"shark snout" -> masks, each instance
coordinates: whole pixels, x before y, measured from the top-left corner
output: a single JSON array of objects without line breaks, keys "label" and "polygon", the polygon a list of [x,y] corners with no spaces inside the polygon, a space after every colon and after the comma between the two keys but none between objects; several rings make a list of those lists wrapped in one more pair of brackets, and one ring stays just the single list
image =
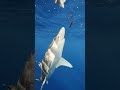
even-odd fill
[{"label": "shark snout", "polygon": [[62,27],[59,32],[58,35],[63,39],[65,35],[65,29],[66,28]]},{"label": "shark snout", "polygon": [[56,37],[54,38],[55,42],[58,42],[64,39],[65,33],[65,29],[66,28],[62,27]]}]

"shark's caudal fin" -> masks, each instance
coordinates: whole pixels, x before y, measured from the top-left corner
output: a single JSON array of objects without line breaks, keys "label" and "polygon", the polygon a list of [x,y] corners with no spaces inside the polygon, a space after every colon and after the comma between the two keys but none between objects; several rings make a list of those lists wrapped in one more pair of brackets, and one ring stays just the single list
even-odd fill
[{"label": "shark's caudal fin", "polygon": [[46,76],[41,86],[40,90],[42,90],[43,87],[46,81]]},{"label": "shark's caudal fin", "polygon": [[61,57],[56,67],[57,68],[60,66],[65,66],[70,68],[74,68],[73,67],[68,61]]}]

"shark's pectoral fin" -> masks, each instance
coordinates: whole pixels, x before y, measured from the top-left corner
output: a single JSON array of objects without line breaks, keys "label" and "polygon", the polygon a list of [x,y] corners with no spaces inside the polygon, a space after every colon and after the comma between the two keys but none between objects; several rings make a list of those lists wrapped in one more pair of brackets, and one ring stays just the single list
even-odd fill
[{"label": "shark's pectoral fin", "polygon": [[56,67],[57,68],[60,66],[65,66],[70,68],[74,68],[73,67],[68,61],[61,57]]}]

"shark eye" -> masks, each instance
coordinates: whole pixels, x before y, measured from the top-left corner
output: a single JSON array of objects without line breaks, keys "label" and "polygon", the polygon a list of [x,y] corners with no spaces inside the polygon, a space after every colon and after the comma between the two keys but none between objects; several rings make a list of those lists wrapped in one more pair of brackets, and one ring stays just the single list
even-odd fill
[{"label": "shark eye", "polygon": [[53,39],[56,40],[56,37]]}]

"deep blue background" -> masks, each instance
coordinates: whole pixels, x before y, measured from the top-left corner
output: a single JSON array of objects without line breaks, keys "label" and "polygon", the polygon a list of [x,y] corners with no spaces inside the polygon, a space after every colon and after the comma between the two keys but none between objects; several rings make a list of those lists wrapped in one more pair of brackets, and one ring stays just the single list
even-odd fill
[{"label": "deep blue background", "polygon": [[[66,30],[65,38],[66,40],[63,52],[63,57],[72,64],[74,68],[72,69],[65,67],[61,67],[57,68],[55,72],[53,74],[48,81],[49,82],[47,86],[46,84],[43,89],[44,90],[51,90],[49,89],[56,90],[85,90],[85,1],[83,0],[66,0],[65,4],[65,8],[63,9],[56,4],[51,0],[36,0],[35,9],[35,47],[36,57],[36,61],[40,61],[43,59],[44,55],[48,48],[48,47],[52,41],[52,40],[56,35],[60,29],[60,28],[64,26]],[[35,70],[36,74],[36,78],[40,78],[40,69],[36,62],[36,68]],[[39,90],[41,85],[41,83],[37,81],[36,82],[36,90]],[[70,17],[73,16],[73,24],[71,28],[69,28],[70,22]]]},{"label": "deep blue background", "polygon": [[[86,90],[120,90],[120,83],[119,85],[120,77],[120,58],[119,54],[120,48],[120,41],[119,43],[120,37],[120,10],[119,5],[120,7],[120,1],[118,0],[87,0],[86,3],[86,30],[85,28],[86,34],[86,52],[85,50],[86,54],[86,66]],[[34,23],[34,12],[33,14],[34,8],[34,1],[28,0],[0,0],[0,53],[1,60],[0,65],[0,82],[3,83],[15,83],[19,76],[20,71],[21,71],[25,61],[21,61],[26,57],[26,53],[28,53],[32,50],[27,49],[32,47],[34,39],[33,36],[31,39],[31,37],[34,33],[31,32],[31,28],[33,31]],[[0,90],[6,90],[1,87],[0,86]],[[32,9],[33,11],[29,10],[25,10],[28,9]],[[23,22],[24,19],[24,24]]]},{"label": "deep blue background", "polygon": [[86,59],[86,90],[120,90],[120,50],[120,0],[87,0],[86,3],[86,43],[86,55],[85,53]]},{"label": "deep blue background", "polygon": [[28,57],[33,49],[34,49],[34,15],[34,1],[32,0],[0,0],[0,90],[7,90],[7,88],[3,87],[2,84],[15,84],[19,78],[26,62]]}]

